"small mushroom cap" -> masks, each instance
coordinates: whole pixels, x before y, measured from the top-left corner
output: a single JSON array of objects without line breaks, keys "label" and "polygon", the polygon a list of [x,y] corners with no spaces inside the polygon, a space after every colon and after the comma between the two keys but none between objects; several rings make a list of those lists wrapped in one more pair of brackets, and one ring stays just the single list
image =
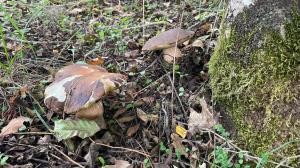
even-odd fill
[{"label": "small mushroom cap", "polygon": [[163,57],[166,62],[170,64],[173,63],[173,60],[175,56],[175,61],[179,61],[177,60],[182,57],[182,54],[179,48],[175,47],[171,47],[173,48],[168,48],[163,50]]},{"label": "small mushroom cap", "polygon": [[180,29],[181,28],[177,28],[175,29],[171,29],[160,34],[148,40],[145,44],[142,49],[144,51],[153,51],[168,48],[175,46],[177,41],[177,44],[180,44],[191,38],[194,34],[194,32],[186,30]]},{"label": "small mushroom cap", "polygon": [[94,65],[78,64],[73,64],[65,67],[57,72],[55,76],[55,81],[45,89],[45,97],[44,101],[46,106],[53,111],[58,112],[63,111],[67,113],[74,113],[78,111],[89,107],[100,100],[104,96],[111,91],[117,88],[126,80],[126,76],[116,73],[110,73],[105,69]]}]

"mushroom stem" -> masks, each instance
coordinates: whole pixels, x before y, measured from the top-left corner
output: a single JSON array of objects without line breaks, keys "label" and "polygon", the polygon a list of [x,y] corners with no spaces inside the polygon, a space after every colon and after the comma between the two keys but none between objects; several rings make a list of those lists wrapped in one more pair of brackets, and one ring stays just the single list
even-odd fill
[{"label": "mushroom stem", "polygon": [[76,113],[76,117],[80,118],[89,119],[87,120],[92,120],[96,121],[99,126],[101,129],[106,128],[105,119],[104,121],[103,115],[104,111],[103,104],[101,101],[97,101],[99,102],[95,103],[89,107],[81,110]]},{"label": "mushroom stem", "polygon": [[163,55],[164,59],[166,62],[171,64],[172,62],[173,64],[173,60],[175,57],[175,61],[178,61],[182,56],[180,49],[175,46],[174,47],[168,48],[163,50]]}]

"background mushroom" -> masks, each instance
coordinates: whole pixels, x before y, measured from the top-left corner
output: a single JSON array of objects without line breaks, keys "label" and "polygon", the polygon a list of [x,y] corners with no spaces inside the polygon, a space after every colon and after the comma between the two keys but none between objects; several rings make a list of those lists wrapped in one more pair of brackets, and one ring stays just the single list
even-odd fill
[{"label": "background mushroom", "polygon": [[57,112],[64,112],[68,114],[75,114],[79,118],[83,118],[91,120],[98,120],[103,121],[103,107],[101,99],[105,95],[119,87],[126,80],[126,76],[116,73],[110,73],[105,69],[94,65],[78,64],[74,64],[65,67],[57,72],[55,76],[54,82],[46,88],[45,93],[45,97],[44,101],[46,106],[51,110]]},{"label": "background mushroom", "polygon": [[163,50],[164,58],[165,62],[172,63],[173,61],[174,56],[176,60],[181,57],[181,52],[179,48],[177,48],[176,43],[177,45],[181,44],[191,38],[194,34],[194,32],[177,28],[175,29],[171,29],[160,34],[148,40],[145,44],[142,49],[144,51],[148,51]]}]

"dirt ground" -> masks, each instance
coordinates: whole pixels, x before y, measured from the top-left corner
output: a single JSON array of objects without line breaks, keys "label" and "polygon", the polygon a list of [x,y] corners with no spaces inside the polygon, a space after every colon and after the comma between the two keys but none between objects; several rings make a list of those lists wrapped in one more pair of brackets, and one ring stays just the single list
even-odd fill
[{"label": "dirt ground", "polygon": [[[30,122],[24,122],[24,126],[17,132],[11,133],[0,140],[0,154],[7,156],[6,167],[99,167],[110,165],[117,167],[204,167],[208,165],[219,167],[220,162],[216,161],[215,151],[218,151],[225,164],[229,160],[238,162],[238,159],[233,159],[216,146],[225,145],[236,149],[225,140],[228,135],[221,127],[199,131],[193,134],[187,124],[191,113],[191,108],[198,113],[202,112],[199,98],[204,97],[208,106],[207,111],[212,105],[208,84],[209,80],[207,64],[216,44],[219,33],[220,15],[225,11],[223,1],[166,1],[162,2],[152,1],[95,1],[91,0],[81,1],[15,1],[3,0],[1,4],[0,13],[2,42],[0,56],[2,67],[0,74],[0,105],[1,111],[0,128],[6,126],[12,119],[22,116],[30,118]],[[103,98],[107,128],[100,131],[88,138],[83,139],[76,137],[59,142],[51,130],[56,120],[74,118],[72,115],[63,115],[52,112],[44,104],[44,90],[53,81],[55,73],[63,67],[75,63],[84,63],[105,67],[110,72],[117,72],[128,76],[127,84],[115,92]],[[141,52],[142,47],[147,40],[156,35],[171,28],[180,28],[190,30],[195,32],[191,40],[179,46],[183,54],[183,58],[174,65],[164,62],[161,51],[149,52]],[[180,128],[187,132],[187,136],[183,138],[180,134]],[[237,153],[231,154],[232,158],[238,158]],[[218,115],[216,112],[212,112],[216,120]]]}]

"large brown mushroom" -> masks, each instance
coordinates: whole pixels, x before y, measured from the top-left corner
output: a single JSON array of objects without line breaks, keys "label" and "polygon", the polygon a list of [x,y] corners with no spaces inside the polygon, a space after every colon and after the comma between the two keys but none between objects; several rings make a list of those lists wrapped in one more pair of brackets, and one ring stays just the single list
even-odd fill
[{"label": "large brown mushroom", "polygon": [[103,121],[103,112],[102,97],[111,91],[116,89],[126,80],[126,76],[116,73],[110,73],[105,69],[94,65],[78,64],[74,64],[65,67],[57,72],[55,76],[54,82],[46,88],[45,93],[45,97],[44,101],[46,106],[51,110],[55,112],[64,112],[68,114],[76,114],[77,117],[92,120],[99,120]]},{"label": "large brown mushroom", "polygon": [[194,35],[194,32],[177,28],[175,29],[171,29],[160,34],[148,40],[145,44],[142,49],[144,51],[148,51],[163,50],[164,60],[169,63],[172,63],[174,58],[177,60],[181,57],[181,52],[179,48],[177,48],[177,45],[179,45],[188,40]]}]

